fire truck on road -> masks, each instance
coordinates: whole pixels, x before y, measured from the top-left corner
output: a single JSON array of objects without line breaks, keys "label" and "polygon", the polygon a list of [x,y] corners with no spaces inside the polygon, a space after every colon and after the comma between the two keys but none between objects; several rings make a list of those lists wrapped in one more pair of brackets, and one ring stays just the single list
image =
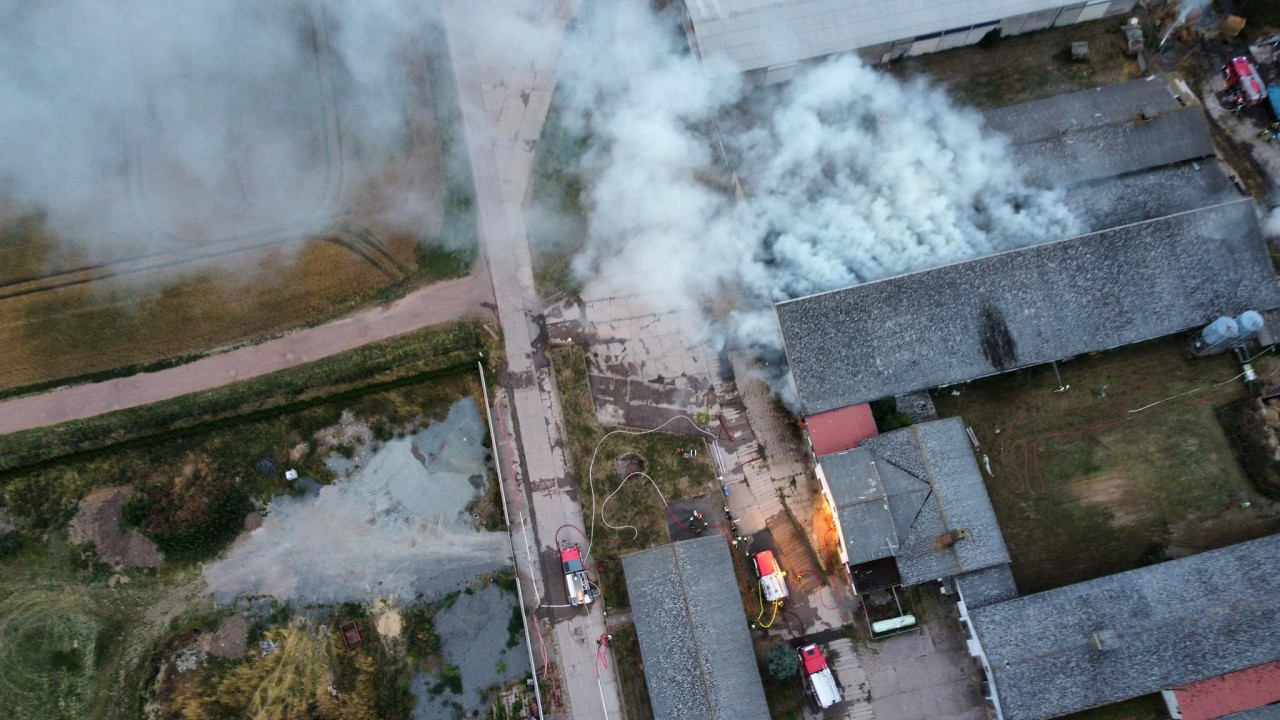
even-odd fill
[{"label": "fire truck on road", "polygon": [[573,606],[588,605],[595,599],[594,587],[589,580],[580,547],[576,544],[562,547],[561,558],[565,580],[568,604]]}]

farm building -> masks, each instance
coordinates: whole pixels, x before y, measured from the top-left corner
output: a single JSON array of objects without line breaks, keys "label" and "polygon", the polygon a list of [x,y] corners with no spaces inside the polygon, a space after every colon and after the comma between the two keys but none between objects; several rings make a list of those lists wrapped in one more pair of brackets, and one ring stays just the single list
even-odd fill
[{"label": "farm building", "polygon": [[988,602],[1016,596],[1007,549],[961,418],[951,418],[916,425],[865,439],[859,448],[820,457],[817,472],[824,495],[834,517],[842,562],[848,565],[856,593],[866,593],[899,585],[907,587],[949,578],[969,583],[971,594]]},{"label": "farm building", "polygon": [[690,46],[698,57],[722,62],[758,82],[771,83],[789,79],[798,65],[823,59],[830,55],[855,51],[869,63],[884,63],[895,59],[975,44],[993,31],[1008,36],[1128,13],[1136,0],[1096,0],[1068,2],[1061,0],[848,0],[685,0],[686,19],[685,27]]},{"label": "farm building", "polygon": [[1034,183],[1064,188],[1065,201],[1094,232],[780,303],[776,306],[788,359],[804,415],[813,416],[886,397],[941,386],[1178,333],[1207,324],[1219,316],[1280,307],[1280,293],[1251,201],[1238,195],[1214,162],[1204,160],[1214,152],[1201,108],[1186,108],[1164,80],[1148,79],[1022,104],[987,114],[988,125],[1009,135],[1014,156]]},{"label": "farm building", "polygon": [[622,558],[622,562],[655,720],[694,718],[745,720],[768,720],[769,713],[744,613],[730,550],[724,537],[718,533],[637,552]]},{"label": "farm building", "polygon": [[1275,675],[1274,664],[1280,656],[1280,573],[1280,536],[1272,536],[979,608],[968,608],[962,587],[961,616],[971,633],[970,650],[980,660],[994,693],[990,698],[995,717],[1005,720],[1043,720],[1170,689],[1187,703],[1185,712],[1206,720],[1239,711],[1253,713],[1243,717],[1275,717],[1276,685],[1259,685]]}]

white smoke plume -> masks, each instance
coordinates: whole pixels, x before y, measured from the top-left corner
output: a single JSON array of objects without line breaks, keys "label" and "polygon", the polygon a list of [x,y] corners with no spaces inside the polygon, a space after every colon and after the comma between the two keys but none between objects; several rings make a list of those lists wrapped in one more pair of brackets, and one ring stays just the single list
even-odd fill
[{"label": "white smoke plume", "polygon": [[227,603],[243,595],[267,595],[302,604],[364,601],[374,597],[395,597],[409,603],[420,594],[431,597],[462,587],[484,574],[511,566],[510,548],[504,533],[478,531],[466,519],[464,509],[481,491],[485,469],[484,430],[477,403],[470,399],[453,404],[448,417],[410,438],[392,440],[371,456],[357,474],[321,488],[316,495],[300,497],[282,496],[271,502],[262,526],[237,541],[222,559],[204,566],[204,576],[217,601]]},{"label": "white smoke plume", "polygon": [[[903,82],[846,56],[811,68],[780,88],[748,88],[732,70],[703,63],[690,56],[674,17],[650,14],[636,3],[614,3],[586,17],[568,41],[558,99],[569,106],[568,127],[591,138],[581,165],[588,189],[589,238],[573,267],[591,296],[642,293],[659,303],[707,311],[712,336],[768,357],[780,353],[780,338],[772,308],[774,302],[1075,234],[1082,229],[1056,193],[1026,186],[1010,158],[1006,141],[983,128],[981,115],[953,104],[944,91],[923,81]],[[727,189],[730,171],[737,171],[746,199]]]},{"label": "white smoke plume", "polygon": [[[311,233],[348,208],[360,184],[405,152],[413,93],[420,92],[421,78],[413,76],[415,61],[444,48],[423,46],[422,31],[433,19],[429,4],[397,0],[171,1],[0,0],[0,199],[16,211],[45,211],[50,228],[64,239],[106,252],[120,245],[193,244],[238,234]],[[389,213],[408,223],[421,220],[410,193],[391,200]]]}]

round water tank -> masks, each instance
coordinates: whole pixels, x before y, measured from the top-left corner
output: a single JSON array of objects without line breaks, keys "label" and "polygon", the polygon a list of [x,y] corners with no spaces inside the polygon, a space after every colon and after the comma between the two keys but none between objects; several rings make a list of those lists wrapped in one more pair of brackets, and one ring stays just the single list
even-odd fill
[{"label": "round water tank", "polygon": [[1223,316],[1218,318],[1204,328],[1201,334],[1201,341],[1208,346],[1213,346],[1228,342],[1236,338],[1239,332],[1239,328],[1234,318]]},{"label": "round water tank", "polygon": [[1253,337],[1262,329],[1265,323],[1263,318],[1257,311],[1249,310],[1244,312],[1236,318],[1238,327],[1239,337],[1242,339]]}]

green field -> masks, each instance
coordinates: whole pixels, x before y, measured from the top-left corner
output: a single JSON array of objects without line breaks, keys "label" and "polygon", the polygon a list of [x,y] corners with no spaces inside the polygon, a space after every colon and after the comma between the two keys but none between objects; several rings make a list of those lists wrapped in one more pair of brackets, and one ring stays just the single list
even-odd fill
[{"label": "green field", "polygon": [[[1240,371],[1230,356],[1191,360],[1184,355],[1180,340],[1174,337],[1059,364],[1068,392],[1054,393],[1058,381],[1049,365],[991,378],[934,394],[940,416],[962,416],[980,440],[979,460],[987,457],[994,477],[985,477],[1008,546],[1020,592],[1031,593],[1227,545],[1280,531],[1280,507],[1258,494],[1243,473],[1214,411],[1246,394],[1241,382],[1226,382]],[[1128,412],[1171,397],[1141,412]]]}]

